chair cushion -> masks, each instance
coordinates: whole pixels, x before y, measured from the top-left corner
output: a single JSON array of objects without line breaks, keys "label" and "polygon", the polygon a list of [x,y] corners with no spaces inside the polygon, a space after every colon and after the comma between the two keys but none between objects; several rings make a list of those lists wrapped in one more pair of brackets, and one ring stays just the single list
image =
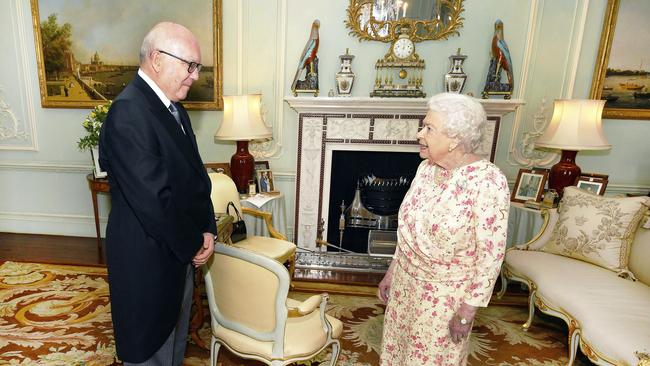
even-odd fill
[{"label": "chair cushion", "polygon": [[650,304],[650,287],[640,282],[634,282],[618,277],[612,272],[585,262],[557,255],[534,251],[512,250],[507,252],[505,262],[512,272],[529,279],[536,284],[539,295],[547,306],[568,314],[577,321],[581,329],[581,338],[598,352],[618,364],[627,364],[632,365],[638,362],[634,352],[641,351],[647,352],[650,344],[650,318],[648,314],[648,304]]},{"label": "chair cushion", "polygon": [[[285,359],[303,356],[313,355],[325,345],[327,340],[327,335],[323,330],[320,319],[320,310],[315,311],[302,317],[288,318],[285,330],[284,347]],[[272,343],[254,340],[241,334],[225,328],[217,324],[214,334],[217,338],[222,340],[230,347],[236,351],[245,354],[254,354],[269,360],[272,356]],[[341,321],[326,314],[326,317],[332,326],[332,338],[336,339],[340,337],[343,326]],[[287,304],[300,304],[300,302],[291,299],[287,299]],[[212,328],[215,329],[214,323]]]},{"label": "chair cushion", "polygon": [[628,265],[630,249],[635,233],[644,214],[647,209],[647,197],[604,197],[587,192],[574,187],[566,187],[558,209],[559,219],[553,230],[550,240],[540,249],[546,252],[560,255],[585,261],[619,273],[629,272]]},{"label": "chair cushion", "polygon": [[284,240],[260,236],[249,236],[245,239],[233,244],[234,247],[243,248],[276,260],[281,263],[286,262],[289,258],[293,256],[296,250],[296,244]]}]

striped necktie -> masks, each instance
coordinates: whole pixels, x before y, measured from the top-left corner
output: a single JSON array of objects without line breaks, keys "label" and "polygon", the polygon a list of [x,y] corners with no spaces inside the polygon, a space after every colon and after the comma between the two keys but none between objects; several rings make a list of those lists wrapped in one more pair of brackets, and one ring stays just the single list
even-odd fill
[{"label": "striped necktie", "polygon": [[170,112],[171,112],[175,119],[178,124],[185,135],[185,131],[182,124],[180,119],[180,115],[177,108],[175,106],[173,102],[171,102],[168,108]]}]

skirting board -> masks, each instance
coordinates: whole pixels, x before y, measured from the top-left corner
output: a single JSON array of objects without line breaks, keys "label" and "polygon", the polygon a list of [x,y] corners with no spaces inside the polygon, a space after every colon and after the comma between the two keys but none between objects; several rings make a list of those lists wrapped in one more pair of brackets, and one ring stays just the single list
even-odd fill
[{"label": "skirting board", "polygon": [[[96,237],[94,219],[92,216],[74,215],[62,215],[31,213],[7,212],[0,212],[0,232],[52,235],[59,235],[81,237]],[[107,218],[99,217],[101,237],[105,237],[105,230],[107,222]],[[287,230],[288,234],[293,233],[293,227],[288,225]],[[288,240],[292,241],[290,234]]]},{"label": "skirting board", "polygon": [[[94,219],[92,216],[75,215],[62,215],[35,213],[0,212],[0,231],[4,232],[19,233],[54,235],[60,235],[82,237],[96,237]],[[106,220],[100,217],[100,229],[103,237],[105,233]]]}]

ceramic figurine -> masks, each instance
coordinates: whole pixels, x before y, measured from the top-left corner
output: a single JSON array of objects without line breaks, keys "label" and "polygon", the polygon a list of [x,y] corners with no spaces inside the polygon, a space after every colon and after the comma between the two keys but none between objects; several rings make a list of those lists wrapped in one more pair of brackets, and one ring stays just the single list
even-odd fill
[{"label": "ceramic figurine", "polygon": [[[316,19],[312,24],[310,36],[303,50],[292,84],[291,89],[295,97],[299,92],[314,93],[314,96],[318,96],[319,89],[318,80],[318,59],[317,54],[319,46],[319,32],[320,22]],[[299,78],[304,74],[304,79]]]},{"label": "ceramic figurine", "polygon": [[350,49],[346,48],[346,53],[339,56],[340,60],[340,71],[336,75],[336,81],[337,91],[339,96],[350,96],[352,87],[355,79],[355,74],[351,70],[351,63],[355,56],[349,54],[349,50]]},{"label": "ceramic figurine", "polygon": [[[509,50],[504,38],[503,27],[503,21],[497,20],[494,27],[494,34],[491,47],[491,58],[485,86],[481,97],[487,98],[491,95],[503,95],[505,99],[510,99],[514,85],[512,63]],[[506,71],[507,81],[501,82],[502,71]]]},{"label": "ceramic figurine", "polygon": [[449,71],[445,76],[445,87],[447,92],[461,93],[463,89],[466,82],[467,76],[462,67],[463,63],[467,56],[460,53],[460,48],[458,48],[456,55],[451,55],[449,58],[451,62],[451,67]]}]

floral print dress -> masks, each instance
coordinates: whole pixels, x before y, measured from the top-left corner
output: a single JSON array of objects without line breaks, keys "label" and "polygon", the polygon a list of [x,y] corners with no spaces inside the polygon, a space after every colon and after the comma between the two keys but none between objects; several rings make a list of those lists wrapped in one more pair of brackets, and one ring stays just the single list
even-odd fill
[{"label": "floral print dress", "polygon": [[392,282],[384,322],[381,362],[384,366],[432,365],[451,366],[466,365],[468,340],[455,344],[451,340],[448,323],[462,303],[482,307],[487,306],[503,259],[506,244],[509,191],[506,178],[497,166],[485,160],[477,161],[449,172],[444,181],[436,183],[435,177],[436,166],[424,160],[419,167],[414,180],[402,203],[399,213],[398,241]]}]

